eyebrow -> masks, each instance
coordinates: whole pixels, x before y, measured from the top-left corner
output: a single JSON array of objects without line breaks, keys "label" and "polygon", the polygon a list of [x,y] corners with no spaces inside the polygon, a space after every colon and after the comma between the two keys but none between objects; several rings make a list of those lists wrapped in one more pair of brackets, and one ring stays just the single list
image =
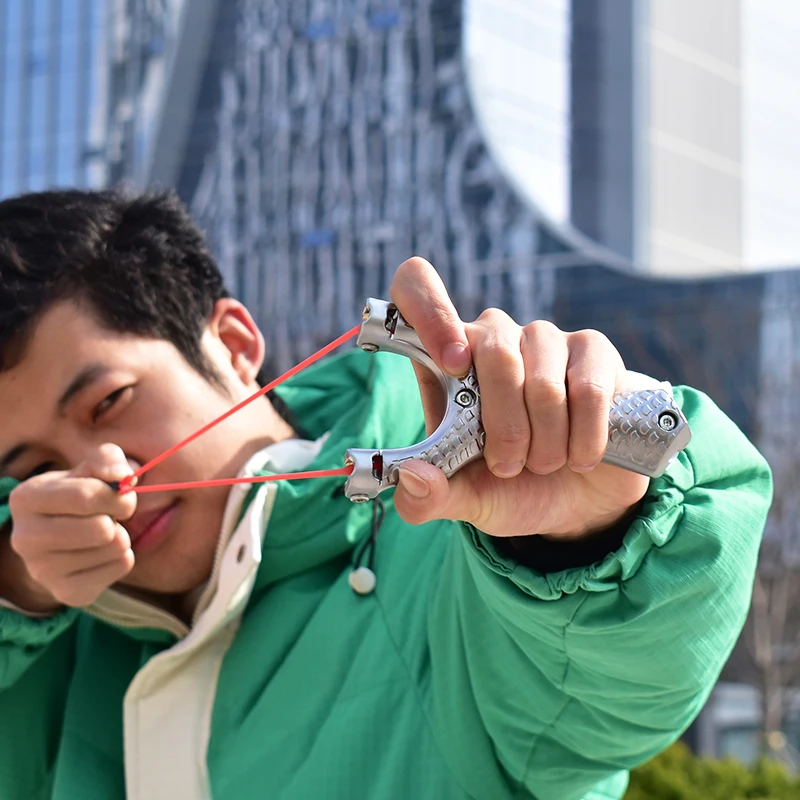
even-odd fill
[{"label": "eyebrow", "polygon": [[[63,414],[70,401],[81,392],[111,370],[108,366],[98,363],[94,363],[86,366],[72,379],[59,398],[57,408],[59,414]],[[30,444],[23,443],[13,447],[0,458],[0,476],[4,475],[13,462],[30,449]]]},{"label": "eyebrow", "polygon": [[109,372],[110,368],[104,364],[94,363],[86,366],[76,375],[66,388],[58,400],[57,407],[59,414],[63,414],[67,406],[72,399],[90,385]]}]

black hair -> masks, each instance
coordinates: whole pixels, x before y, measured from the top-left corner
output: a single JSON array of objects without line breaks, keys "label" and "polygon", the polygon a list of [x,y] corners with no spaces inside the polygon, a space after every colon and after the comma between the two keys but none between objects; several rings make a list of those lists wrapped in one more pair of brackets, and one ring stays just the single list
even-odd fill
[{"label": "black hair", "polygon": [[204,243],[203,236],[175,194],[165,193],[131,196],[119,190],[90,191],[66,190],[26,194],[0,202],[0,371],[18,363],[36,323],[50,306],[65,299],[86,303],[101,324],[113,331],[170,341],[190,365],[205,378],[218,384],[221,380],[201,349],[201,337],[216,302],[228,294],[219,270]]},{"label": "black hair", "polygon": [[[55,303],[69,299],[85,304],[107,330],[171,342],[191,367],[207,380],[225,390],[224,382],[201,348],[202,335],[217,300],[229,296],[219,269],[195,223],[174,191],[134,195],[118,190],[75,190],[69,189],[26,194],[0,201],[0,371],[11,368],[23,357],[27,342],[42,314]],[[286,405],[273,391],[267,395],[278,414],[298,432],[303,432]],[[263,386],[269,378],[262,369],[256,380]]]}]

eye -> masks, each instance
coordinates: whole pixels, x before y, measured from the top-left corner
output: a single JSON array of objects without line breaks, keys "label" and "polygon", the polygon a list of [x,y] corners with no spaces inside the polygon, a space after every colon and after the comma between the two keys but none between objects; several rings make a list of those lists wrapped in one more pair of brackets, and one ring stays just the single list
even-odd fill
[{"label": "eye", "polygon": [[117,403],[126,391],[132,388],[131,386],[125,386],[116,390],[110,394],[99,403],[95,407],[92,412],[92,423],[96,422],[101,416],[111,410]]},{"label": "eye", "polygon": [[54,462],[44,462],[38,466],[28,474],[26,479],[52,471],[59,469],[59,466]]}]

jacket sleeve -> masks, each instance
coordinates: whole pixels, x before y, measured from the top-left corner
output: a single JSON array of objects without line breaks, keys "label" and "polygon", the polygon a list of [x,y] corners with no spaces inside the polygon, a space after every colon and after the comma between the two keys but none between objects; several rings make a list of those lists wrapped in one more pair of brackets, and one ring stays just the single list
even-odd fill
[{"label": "jacket sleeve", "polygon": [[76,609],[67,609],[47,618],[33,618],[0,606],[0,796],[5,800],[37,800],[51,797],[51,780],[61,735],[64,709],[73,666]]},{"label": "jacket sleeve", "polygon": [[674,392],[693,429],[693,441],[663,477],[652,481],[641,510],[617,550],[589,566],[547,574],[513,561],[495,546],[491,537],[467,526],[454,542],[429,616],[435,712],[434,722],[444,755],[453,770],[478,798],[534,797],[538,800],[571,800],[621,797],[627,784],[627,771],[666,748],[685,730],[703,706],[742,629],[748,609],[760,541],[772,493],[771,473],[765,461],[739,430],[704,394],[684,388]]}]

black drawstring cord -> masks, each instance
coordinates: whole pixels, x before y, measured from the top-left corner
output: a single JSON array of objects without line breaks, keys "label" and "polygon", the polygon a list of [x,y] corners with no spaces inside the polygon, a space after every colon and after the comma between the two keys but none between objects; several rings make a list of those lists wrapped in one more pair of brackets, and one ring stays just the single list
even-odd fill
[{"label": "black drawstring cord", "polygon": [[[380,498],[376,497],[372,502],[372,522],[370,534],[359,547],[355,556],[355,565],[349,576],[349,582],[352,588],[357,594],[364,595],[370,594],[376,586],[376,576],[374,570],[375,547],[378,532],[385,518],[385,506]],[[368,550],[367,565],[363,566],[363,560]]]}]

